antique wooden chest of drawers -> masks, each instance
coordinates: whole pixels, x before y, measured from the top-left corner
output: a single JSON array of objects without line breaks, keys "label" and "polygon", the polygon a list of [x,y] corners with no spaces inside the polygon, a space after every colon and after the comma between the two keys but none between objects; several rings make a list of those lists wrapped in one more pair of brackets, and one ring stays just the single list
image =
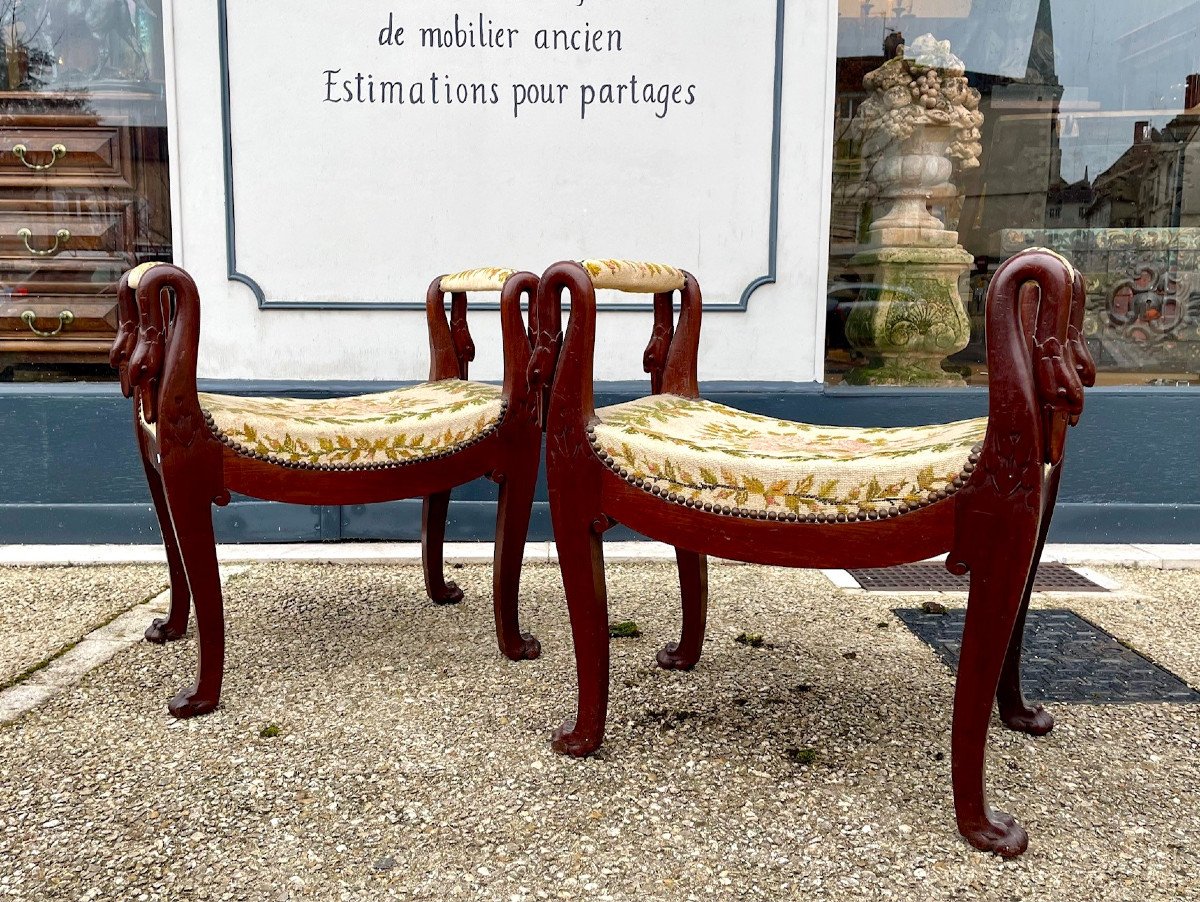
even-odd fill
[{"label": "antique wooden chest of drawers", "polygon": [[165,128],[162,97],[135,91],[90,92],[82,103],[78,97],[26,92],[0,92],[0,371],[20,365],[104,362],[116,327],[115,284],[124,270],[147,260],[170,259],[170,216]]}]

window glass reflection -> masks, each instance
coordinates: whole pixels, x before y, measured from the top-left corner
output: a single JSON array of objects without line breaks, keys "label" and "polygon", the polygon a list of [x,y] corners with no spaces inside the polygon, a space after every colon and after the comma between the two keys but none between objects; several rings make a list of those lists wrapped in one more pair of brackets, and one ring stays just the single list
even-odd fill
[{"label": "window glass reflection", "polygon": [[[1200,383],[1200,199],[1195,140],[1200,120],[1200,2],[1184,0],[1134,5],[1113,0],[894,0],[840,0],[830,282],[828,297],[827,370],[829,380],[874,384],[956,384],[986,381],[982,304],[991,275],[1004,260],[1024,247],[1047,246],[1067,255],[1085,275],[1088,289],[1087,336],[1106,383]],[[977,112],[977,125],[963,129],[970,112]],[[922,219],[921,212],[940,223],[940,231]]]},{"label": "window glass reflection", "polygon": [[141,262],[171,259],[171,238],[161,0],[0,0],[0,381],[34,381],[114,378],[106,357],[116,326],[116,283],[123,271]]}]

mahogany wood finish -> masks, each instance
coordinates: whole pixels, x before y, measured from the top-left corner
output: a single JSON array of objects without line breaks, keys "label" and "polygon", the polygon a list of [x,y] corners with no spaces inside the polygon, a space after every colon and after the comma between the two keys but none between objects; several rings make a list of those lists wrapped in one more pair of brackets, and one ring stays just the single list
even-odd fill
[{"label": "mahogany wood finish", "polygon": [[[213,435],[197,397],[196,370],[201,307],[195,283],[185,271],[161,264],[143,273],[135,293],[126,274],[118,284],[119,326],[109,360],[118,371],[123,392],[134,400],[134,428],[167,552],[171,583],[171,612],[147,628],[146,639],[160,643],[181,638],[186,631],[190,606],[194,608],[199,642],[199,672],[195,685],[180,691],[167,707],[177,718],[211,712],[219,703],[224,659],[224,618],[210,506],[225,505],[233,492],[266,500],[305,504],[344,505],[423,497],[423,567],[427,590],[434,603],[454,603],[462,598],[462,591],[443,575],[442,551],[450,489],[485,476],[500,484],[493,601],[499,649],[511,660],[534,659],[540,654],[539,641],[519,629],[517,606],[521,566],[540,459],[541,425],[538,413],[545,378],[530,379],[531,344],[520,310],[523,295],[533,307],[539,278],[528,272],[509,278],[500,297],[504,351],[503,419],[495,429],[454,452],[398,467],[337,470],[279,464],[241,454]],[[466,323],[467,295],[454,293],[448,321],[440,277],[431,284],[426,302],[431,356],[430,381],[466,377],[475,352]]]},{"label": "mahogany wood finish", "polygon": [[[1019,669],[1025,612],[1059,485],[1066,429],[1082,411],[1084,386],[1093,383],[1095,370],[1081,332],[1084,296],[1082,280],[1057,255],[1028,250],[1003,265],[991,285],[987,310],[990,401],[987,435],[960,490],[885,519],[850,518],[845,522],[739,517],[693,507],[650,493],[635,476],[621,477],[598,456],[588,439],[594,420],[593,385],[596,303],[593,285],[585,269],[570,261],[553,265],[541,278],[537,314],[542,322],[559,322],[563,291],[571,297],[570,319],[558,364],[547,419],[548,471],[551,510],[574,639],[579,687],[577,715],[554,734],[553,746],[578,757],[596,751],[604,736],[609,684],[609,652],[602,535],[617,522],[677,548],[684,613],[682,639],[658,653],[661,667],[687,669],[699,661],[707,602],[705,554],[767,564],[817,568],[880,567],[915,561],[948,551],[951,571],[971,574],[970,601],[955,696],[952,735],[953,786],[958,829],[974,847],[1011,857],[1027,848],[1027,833],[1012,817],[988,806],[984,790],[984,757],[989,718],[997,698],[1004,724],[1037,736],[1050,731],[1054,720],[1039,706],[1030,706],[1021,695]],[[697,356],[702,304],[697,281],[689,275],[682,293],[678,325],[671,327],[672,297],[656,297],[654,333],[645,360],[654,390],[697,398]]]}]

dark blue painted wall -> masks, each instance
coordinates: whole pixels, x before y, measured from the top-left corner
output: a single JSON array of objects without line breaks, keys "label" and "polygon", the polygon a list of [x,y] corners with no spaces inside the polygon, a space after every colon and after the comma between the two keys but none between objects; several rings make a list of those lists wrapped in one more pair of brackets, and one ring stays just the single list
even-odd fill
[{"label": "dark blue painted wall", "polygon": [[[157,543],[157,530],[133,436],[130,406],[113,385],[11,385],[0,385],[0,543]],[[1052,542],[1200,542],[1200,391],[1168,388],[1104,388],[1089,390],[1084,418],[1072,434]],[[987,399],[985,390],[850,389],[787,383],[708,383],[702,387],[707,398],[771,416],[836,425],[911,425],[985,415]],[[338,508],[280,505],[241,499],[214,514],[219,536],[226,542],[290,542],[419,538],[420,501]],[[450,540],[484,540],[492,538],[496,488],[482,481],[455,491],[449,527]],[[340,395],[394,387],[374,384],[208,383],[205,389],[245,394]],[[645,391],[641,382],[597,385],[597,406],[628,400]],[[551,537],[543,478],[531,535],[538,540]]]}]

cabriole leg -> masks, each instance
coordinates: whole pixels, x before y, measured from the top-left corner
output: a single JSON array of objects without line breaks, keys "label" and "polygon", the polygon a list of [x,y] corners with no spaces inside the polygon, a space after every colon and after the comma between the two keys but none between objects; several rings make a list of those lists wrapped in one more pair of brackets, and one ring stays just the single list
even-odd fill
[{"label": "cabriole leg", "polygon": [[424,500],[422,519],[422,551],[423,571],[427,593],[433,602],[440,605],[456,604],[463,599],[463,593],[457,584],[444,578],[443,550],[450,493],[446,491],[427,496]]},{"label": "cabriole leg", "polygon": [[212,519],[213,495],[202,487],[205,481],[188,461],[174,466],[164,461],[163,482],[172,522],[194,607],[199,646],[198,676],[194,685],[179,692],[169,703],[168,708],[175,717],[186,718],[207,713],[216,708],[220,699],[224,661],[224,625],[222,592],[218,568]]},{"label": "cabriole leg", "polygon": [[577,716],[574,722],[565,722],[554,734],[552,744],[556,751],[579,757],[595,751],[603,741],[609,692],[609,651],[608,618],[602,539],[589,520],[579,516],[579,507],[571,511],[569,501],[555,505],[552,495],[552,512],[559,560],[570,617],[579,687]]},{"label": "cabriole leg", "polygon": [[700,658],[706,628],[708,589],[707,556],[676,548],[676,554],[679,573],[682,602],[682,629],[680,642],[669,642],[657,655],[657,661],[662,668],[670,670],[690,670],[695,667]]},{"label": "cabriole leg", "polygon": [[493,599],[497,639],[500,651],[511,660],[531,660],[540,656],[541,646],[536,638],[520,630],[518,611],[521,572],[540,460],[541,432],[533,430],[521,443],[516,443],[500,486],[493,574]]},{"label": "cabriole leg", "polygon": [[170,585],[170,608],[167,618],[155,618],[145,632],[145,638],[152,643],[161,644],[182,638],[186,633],[191,599],[187,578],[160,475],[149,458],[149,452],[139,424],[134,427],[139,430],[138,443],[168,561]]},{"label": "cabriole leg", "polygon": [[[952,766],[954,797],[958,829],[973,847],[1011,858],[1024,852],[1029,841],[1025,830],[1009,814],[988,807],[985,789],[985,753],[990,718],[1000,675],[1018,615],[1036,544],[1036,521],[1026,523],[993,522],[996,536],[1008,536],[1008,542],[997,543],[990,553],[977,553],[972,564],[968,605],[955,694],[952,733]],[[1021,536],[1022,527],[1029,532]]]},{"label": "cabriole leg", "polygon": [[1061,469],[1056,468],[1047,487],[1045,508],[1031,568],[1001,674],[997,695],[998,708],[1002,722],[1011,729],[1036,736],[1047,735],[1054,728],[1054,717],[1040,704],[1029,704],[1023,695],[1020,670],[1023,651],[1026,617],[1037,571],[1046,542],[1059,485]]}]

